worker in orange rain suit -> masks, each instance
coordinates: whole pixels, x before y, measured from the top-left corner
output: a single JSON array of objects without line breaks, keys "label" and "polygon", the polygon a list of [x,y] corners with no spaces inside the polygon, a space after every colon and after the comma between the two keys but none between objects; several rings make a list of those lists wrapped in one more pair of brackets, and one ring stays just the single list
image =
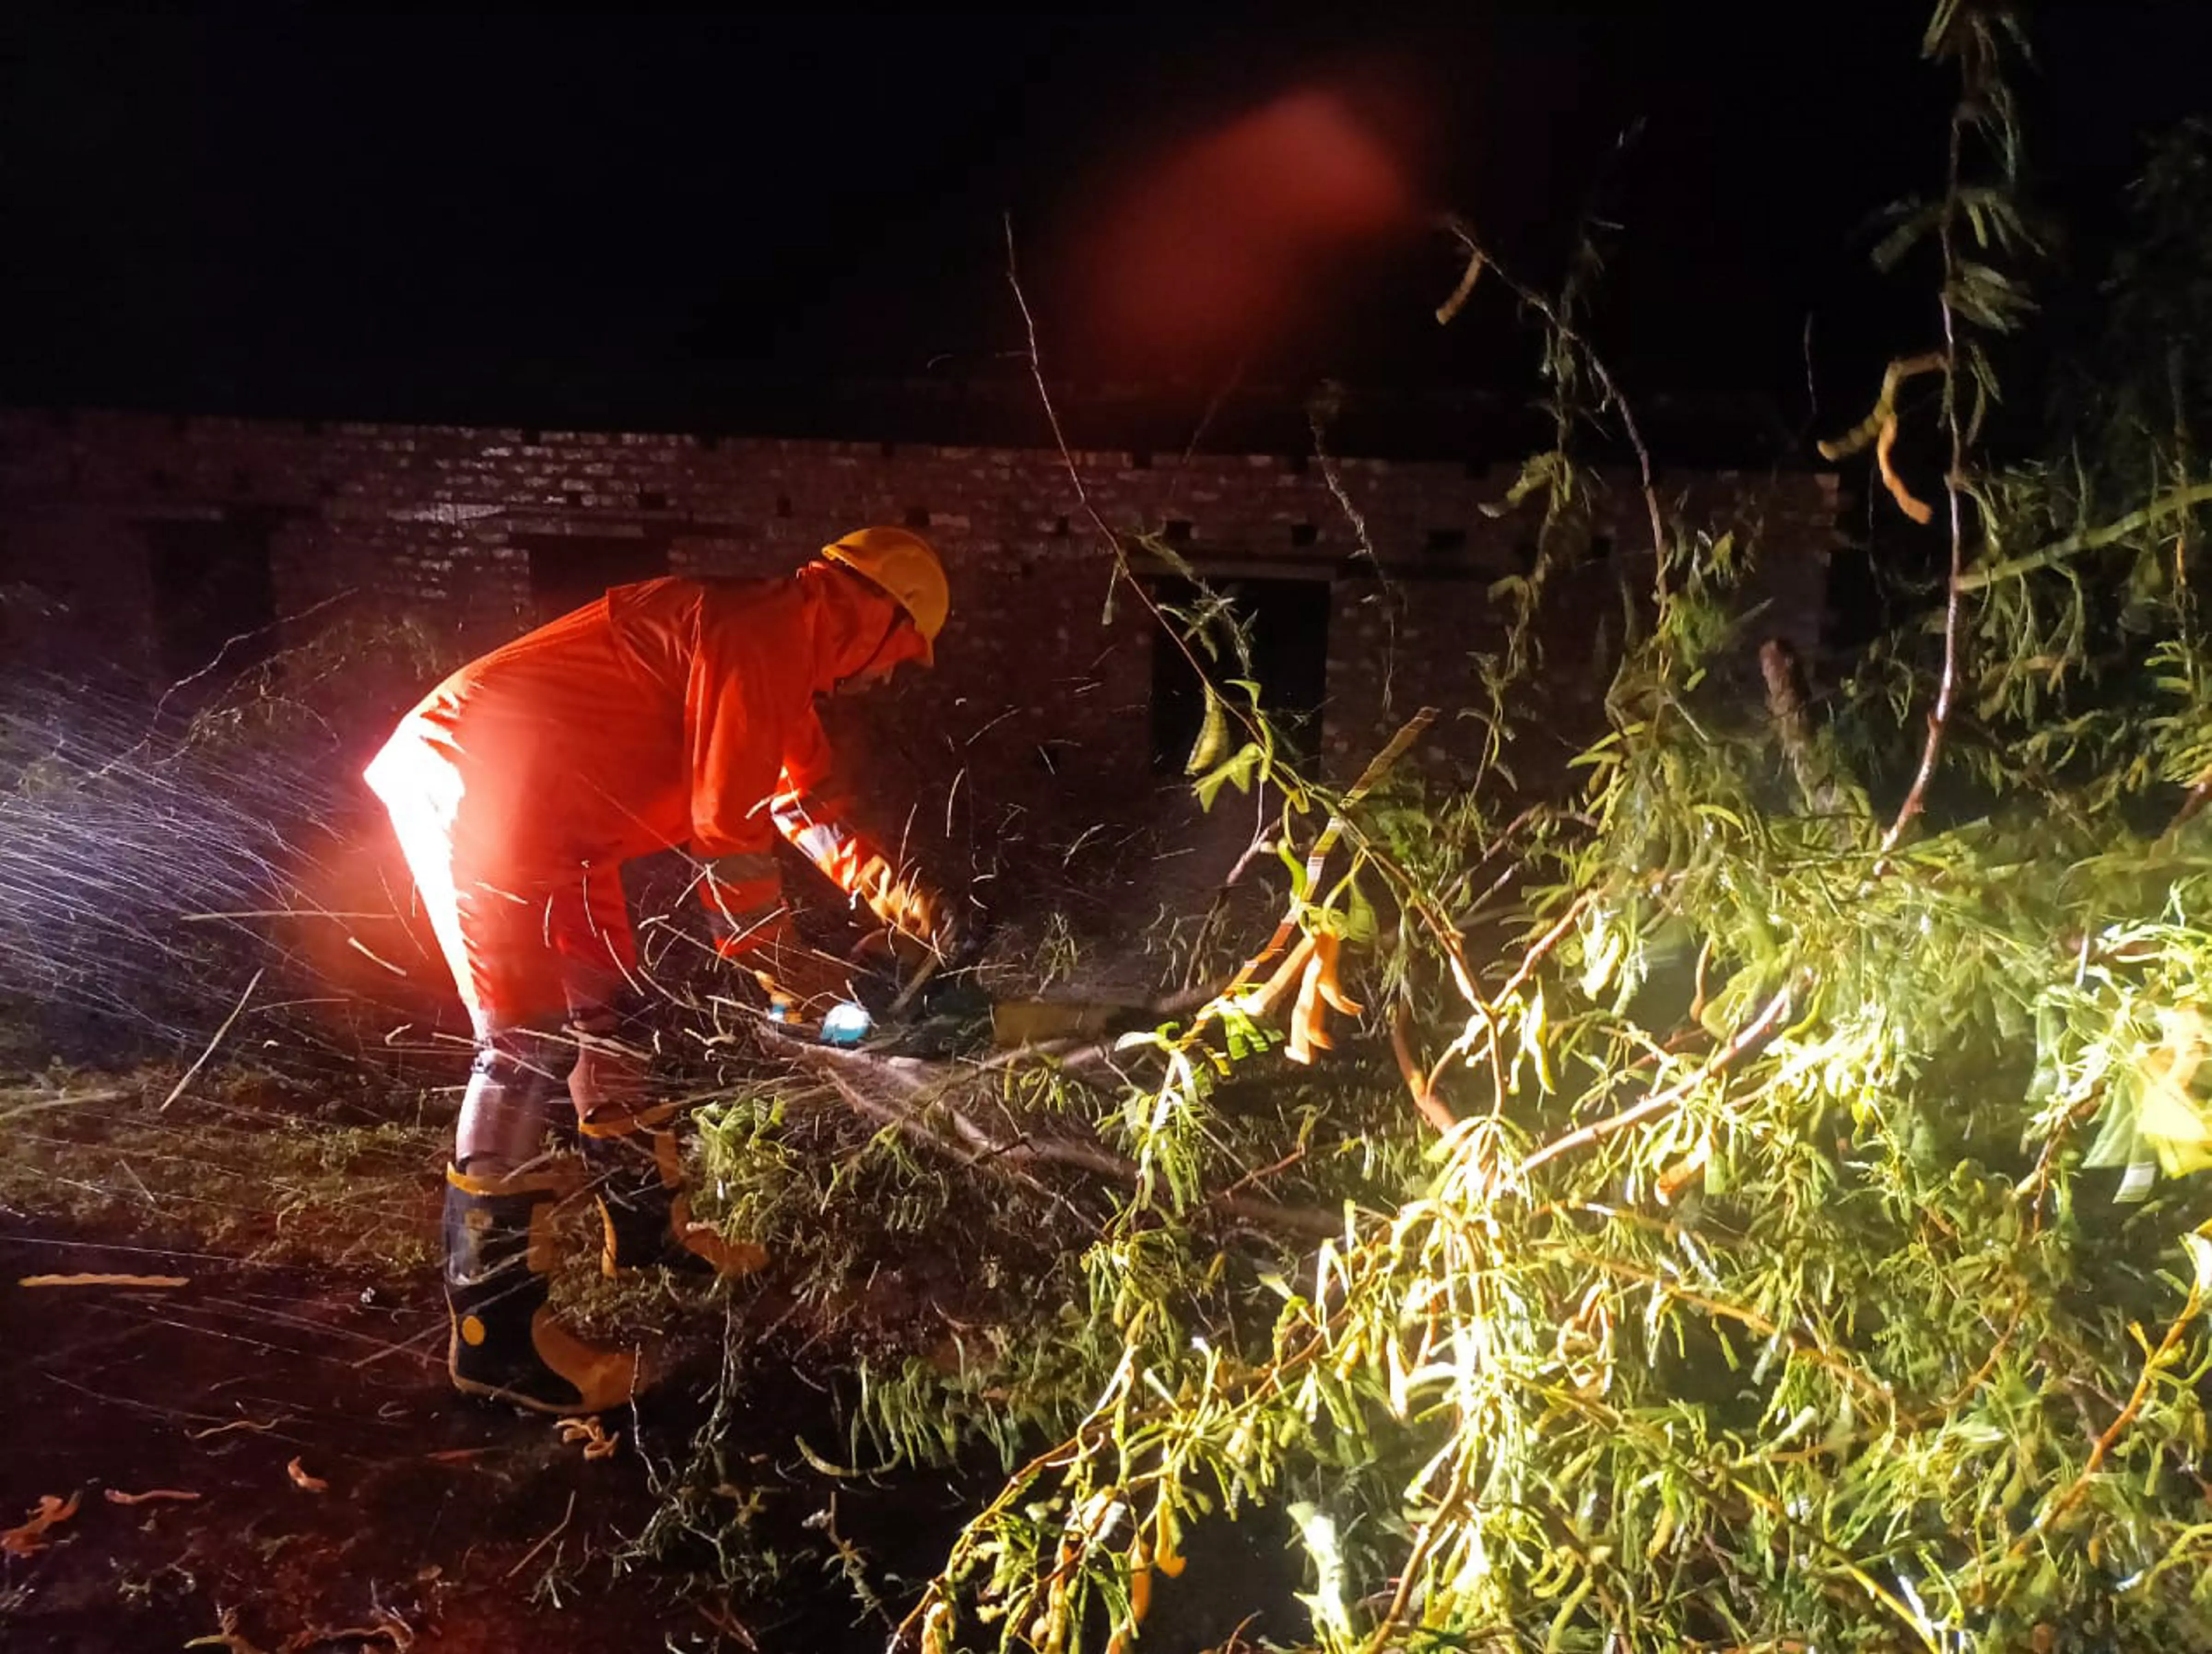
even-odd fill
[{"label": "worker in orange rain suit", "polygon": [[618,1405],[640,1386],[636,1353],[594,1347],[560,1328],[547,1308],[550,1208],[578,1183],[542,1156],[551,1098],[566,1085],[605,1223],[606,1270],[653,1262],[733,1271],[758,1264],[690,1219],[678,1184],[671,1105],[647,1107],[642,1060],[614,1035],[634,992],[635,955],[619,877],[627,859],[688,844],[720,951],[776,994],[822,1006],[841,986],[842,970],[797,942],[770,851],[778,833],[890,927],[933,946],[949,945],[951,926],[941,902],[842,822],[814,695],[872,686],[908,660],[929,665],[950,605],[943,566],[926,541],[900,528],[869,528],[846,537],[788,579],[759,583],[664,578],[623,587],[459,670],[410,713],[365,774],[388,812],[472,1022],[478,1050],[459,1116],[444,1221],[451,1378],[460,1390],[561,1414]]}]

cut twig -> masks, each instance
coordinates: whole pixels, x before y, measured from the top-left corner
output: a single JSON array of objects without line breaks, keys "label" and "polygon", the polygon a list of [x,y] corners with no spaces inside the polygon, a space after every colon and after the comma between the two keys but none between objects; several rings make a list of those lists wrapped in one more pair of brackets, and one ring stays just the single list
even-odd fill
[{"label": "cut twig", "polygon": [[564,1515],[559,1523],[526,1553],[503,1578],[511,1579],[559,1537],[568,1529],[573,1516],[577,1494],[573,1489],[569,1494]]},{"label": "cut twig", "polygon": [[621,1439],[620,1432],[610,1436],[596,1417],[569,1417],[560,1420],[557,1427],[564,1444],[583,1444],[583,1456],[587,1462],[611,1457],[617,1449]]},{"label": "cut twig", "polygon": [[247,1419],[242,1419],[205,1429],[188,1432],[187,1439],[198,1440],[240,1431],[264,1432],[275,1431],[289,1420],[280,1418],[266,1421]]},{"label": "cut twig", "polygon": [[304,1467],[301,1457],[295,1456],[285,1467],[289,1477],[295,1486],[304,1491],[319,1493],[328,1491],[329,1484],[327,1481],[308,1472]]},{"label": "cut twig", "polygon": [[1933,520],[1933,508],[1913,494],[1893,465],[1893,454],[1899,431],[1899,423],[1893,415],[1883,422],[1875,447],[1876,466],[1883,483],[1902,512],[1913,522],[1924,526]]},{"label": "cut twig", "polygon": [[1448,325],[1455,319],[1471,295],[1486,264],[1486,256],[1478,249],[1471,251],[1462,275],[1455,289],[1435,311],[1435,319],[1439,325]]},{"label": "cut twig", "polygon": [[190,1639],[183,1646],[186,1649],[203,1647],[221,1647],[231,1654],[264,1654],[264,1651],[238,1632],[239,1616],[237,1609],[224,1608],[218,1610],[218,1632]]},{"label": "cut twig", "polygon": [[892,1003],[887,1014],[888,1019],[896,1019],[905,1012],[922,990],[937,975],[944,962],[942,955],[933,953],[921,963],[913,976],[905,985]]},{"label": "cut twig", "polygon": [[367,1626],[306,1629],[294,1634],[281,1645],[277,1654],[306,1654],[306,1651],[327,1643],[362,1644],[380,1639],[390,1642],[398,1654],[407,1654],[416,1640],[412,1629],[395,1614],[385,1609],[375,1624]]},{"label": "cut twig", "polygon": [[186,1087],[209,1060],[243,1011],[264,973],[257,969],[237,1003],[198,1056],[179,1080],[156,1111],[164,1112],[182,1095]]},{"label": "cut twig", "polygon": [[42,1496],[24,1523],[0,1531],[0,1554],[19,1556],[30,1556],[46,1548],[48,1542],[45,1536],[49,1529],[73,1517],[78,1510],[82,1494],[74,1493],[65,1499],[52,1495]]},{"label": "cut twig", "polygon": [[118,1088],[70,1093],[52,1093],[43,1092],[20,1092],[11,1089],[1,1094],[9,1099],[7,1106],[0,1109],[0,1125],[30,1114],[82,1104],[106,1104],[125,1101],[135,1094]]}]

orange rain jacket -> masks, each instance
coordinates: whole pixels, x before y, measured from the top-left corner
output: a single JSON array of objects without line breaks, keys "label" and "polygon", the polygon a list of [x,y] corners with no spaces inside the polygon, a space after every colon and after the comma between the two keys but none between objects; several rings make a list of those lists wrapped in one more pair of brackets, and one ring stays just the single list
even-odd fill
[{"label": "orange rain jacket", "polygon": [[636,962],[618,875],[623,860],[681,845],[704,864],[700,886],[725,955],[740,958],[787,939],[771,847],[779,833],[887,923],[925,933],[928,899],[897,876],[880,851],[842,822],[842,800],[826,795],[831,755],[812,698],[868,666],[920,657],[920,637],[891,600],[825,562],[776,582],[736,582],[669,577],[623,587],[461,667],[412,709],[364,774],[390,814],[434,931],[480,1031],[520,1025],[611,998]]}]

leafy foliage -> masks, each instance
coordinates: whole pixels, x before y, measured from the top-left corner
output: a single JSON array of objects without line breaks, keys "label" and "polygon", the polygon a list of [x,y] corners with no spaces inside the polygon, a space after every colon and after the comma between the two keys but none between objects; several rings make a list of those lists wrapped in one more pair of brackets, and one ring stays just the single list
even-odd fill
[{"label": "leafy foliage", "polygon": [[[1936,192],[1898,205],[1876,258],[1931,292],[1928,335],[1898,340],[1868,419],[1827,446],[1838,461],[1866,452],[1905,534],[1942,544],[1942,578],[1825,699],[1770,645],[1763,702],[1743,690],[1756,645],[1736,599],[1761,548],[1666,508],[1629,404],[1582,330],[1591,256],[1551,295],[1515,280],[1460,223],[1468,274],[1438,319],[1504,294],[1536,327],[1553,437],[1501,503],[1544,507],[1534,566],[1492,593],[1511,628],[1477,672],[1480,782],[1441,796],[1397,773],[1424,713],[1347,787],[1297,770],[1235,613],[1153,537],[1107,538],[1188,578],[1196,598],[1171,610],[1124,579],[1206,684],[1188,780],[1209,808],[1233,789],[1275,812],[1282,921],[1210,979],[1213,992],[1121,1039],[975,1061],[862,1066],[826,1051],[799,1069],[718,1084],[702,1110],[702,1207],[784,1257],[808,1327],[836,1329],[859,1377],[839,1438],[805,1442],[810,1465],[837,1483],[902,1467],[988,1466],[994,1481],[926,1582],[878,1578],[830,1520],[830,1568],[912,1648],[1127,1651],[1222,1596],[1265,1611],[1269,1593],[1212,1543],[1232,1521],[1288,1541],[1299,1609],[1266,1633],[1323,1651],[2163,1649],[2212,1645],[2205,1386],[2212,1365],[2212,1107],[2205,1100],[2212,982],[2212,660],[2194,594],[2212,482],[2196,451],[2212,379],[2204,238],[2212,131],[2193,125],[2160,143],[2136,195],[2140,232],[2106,287],[2106,324],[2033,450],[1987,457],[2000,345],[2035,322],[2007,19],[1971,0],[1942,0],[1924,44],[1960,88]],[[1619,665],[1566,798],[1521,793],[1511,759],[1528,724],[1554,550],[1601,482],[1576,443],[1610,423],[1638,456],[1651,526],[1650,589],[1626,608]],[[644,1543],[702,1542],[723,1578],[768,1590],[785,1560],[729,1450],[753,1335],[732,1325],[718,1407]],[[951,1278],[870,1296],[921,1257]],[[1063,928],[1037,975],[1069,973]],[[45,1128],[52,1098],[9,1116]]]},{"label": "leafy foliage", "polygon": [[[1156,1596],[1206,1588],[1185,1576],[1193,1529],[1261,1506],[1279,1511],[1304,1555],[1305,1623],[1284,1634],[1328,1651],[2202,1646],[2212,1639],[2212,1523],[2204,1518],[2212,1126],[2199,1079],[2212,997],[2212,847],[2196,805],[2212,785],[2195,550],[2211,486],[2191,470],[2188,397],[2148,417],[2133,390],[2053,430],[2047,456],[1999,465],[1978,460],[1977,439],[1997,387],[1988,343],[2030,317],[2019,141],[2003,82],[2011,27],[1984,9],[1947,3],[1932,22],[1928,53],[1960,76],[1943,190],[1905,205],[1881,256],[1902,269],[1917,247],[1933,257],[1941,332],[1914,371],[1937,375],[1950,572],[1927,619],[1872,650],[1816,725],[1785,657],[1763,708],[1723,687],[1750,643],[1729,607],[1756,548],[1663,517],[1655,496],[1656,586],[1607,698],[1608,727],[1578,760],[1578,798],[1533,805],[1503,791],[1426,798],[1384,764],[1342,792],[1289,772],[1267,729],[1263,692],[1217,673],[1195,783],[1267,784],[1282,801],[1286,915],[1280,930],[1211,1001],[1102,1064],[956,1069],[920,1081],[909,1122],[965,1119],[988,1104],[1082,1134],[1113,1174],[1068,1227],[1068,1248],[952,1364],[910,1363],[872,1383],[853,1445],[911,1462],[988,1439],[1006,1467],[904,1623],[918,1647],[1125,1650]],[[1588,487],[1568,440],[1586,415],[1625,414],[1569,303],[1531,303],[1561,404],[1559,445],[1523,475],[1560,514]],[[1522,622],[1507,654],[1487,664],[1501,754],[1513,731],[1540,573],[1504,598]],[[2162,151],[2142,192],[2149,212],[2203,177],[2203,133]],[[1332,1067],[1285,1073],[1333,1017],[1370,1029]],[[1194,660],[1238,659],[1203,611],[1172,617]],[[2117,277],[2124,305],[2153,290],[2164,243],[2153,234]],[[1907,408],[1894,374],[1862,446]],[[1340,957],[1370,1003],[1363,1012],[1334,979]]]}]

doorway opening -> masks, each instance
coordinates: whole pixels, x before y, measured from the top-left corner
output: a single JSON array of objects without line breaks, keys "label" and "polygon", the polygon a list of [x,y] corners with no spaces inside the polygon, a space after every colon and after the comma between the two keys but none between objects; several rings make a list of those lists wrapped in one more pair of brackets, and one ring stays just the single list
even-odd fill
[{"label": "doorway opening", "polygon": [[[1261,684],[1261,705],[1276,721],[1297,756],[1311,757],[1318,748],[1322,711],[1326,696],[1331,584],[1322,578],[1209,578],[1209,587],[1232,605],[1249,639],[1252,678]],[[1203,725],[1205,702],[1200,678],[1182,651],[1164,636],[1155,637],[1151,705],[1151,755],[1153,769],[1161,774],[1183,768]],[[1163,578],[1148,584],[1157,602],[1188,610],[1195,595],[1188,581]],[[1232,658],[1207,666],[1217,680],[1243,675]]]}]

